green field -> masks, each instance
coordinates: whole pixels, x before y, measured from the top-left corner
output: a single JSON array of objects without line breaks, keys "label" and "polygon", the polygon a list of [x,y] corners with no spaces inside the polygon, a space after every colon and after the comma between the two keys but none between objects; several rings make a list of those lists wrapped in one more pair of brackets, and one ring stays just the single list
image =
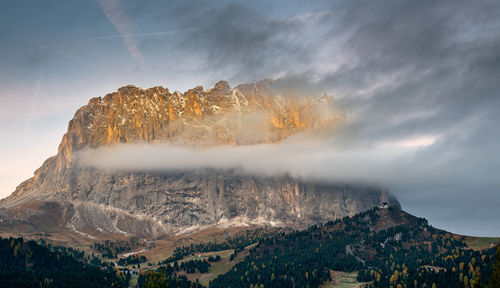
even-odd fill
[{"label": "green field", "polygon": [[500,241],[500,237],[478,237],[466,236],[465,241],[470,248],[475,249],[486,249],[491,247],[491,243],[496,243],[497,245]]},{"label": "green field", "polygon": [[237,263],[243,259],[248,254],[248,250],[255,246],[258,243],[255,243],[246,247],[245,247],[244,251],[240,252],[236,258],[232,261],[229,260],[231,255],[234,251],[234,249],[231,249],[213,252],[195,253],[195,255],[185,257],[178,262],[183,262],[191,260],[199,260],[208,259],[209,256],[214,256],[219,255],[221,258],[221,260],[217,262],[212,262],[208,272],[203,274],[198,272],[189,274],[187,273],[180,273],[187,276],[190,281],[195,282],[198,278],[199,283],[205,286],[208,286],[209,281],[212,280],[218,276],[227,272]]},{"label": "green field", "polygon": [[364,287],[364,284],[368,284],[370,282],[358,282],[356,278],[357,278],[358,272],[355,271],[350,273],[345,272],[331,271],[332,279],[333,280],[321,286],[323,288],[351,288]]}]

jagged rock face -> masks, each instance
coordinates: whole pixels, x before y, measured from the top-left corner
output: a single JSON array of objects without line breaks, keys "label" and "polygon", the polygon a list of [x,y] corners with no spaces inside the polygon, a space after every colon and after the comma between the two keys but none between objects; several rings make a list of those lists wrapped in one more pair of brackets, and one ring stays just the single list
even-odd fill
[{"label": "jagged rock face", "polygon": [[132,86],[123,87],[116,92],[105,96],[91,99],[87,105],[79,109],[69,124],[68,131],[64,136],[59,148],[59,154],[64,162],[58,163],[61,168],[67,168],[73,152],[87,148],[94,148],[115,143],[128,143],[142,141],[150,143],[161,142],[195,145],[217,145],[222,144],[243,145],[278,142],[294,134],[305,131],[323,130],[342,120],[342,115],[331,112],[330,105],[333,100],[332,96],[314,97],[295,97],[281,94],[275,81],[268,80],[252,84],[240,85],[231,89],[226,81],[219,81],[214,88],[205,91],[199,86],[184,93],[177,92],[171,93],[163,87],[157,87],[145,90]]},{"label": "jagged rock face", "polygon": [[64,212],[59,220],[77,233],[107,232],[131,235],[156,235],[162,233],[176,233],[188,229],[213,225],[225,225],[231,222],[236,225],[248,223],[299,226],[308,225],[354,214],[385,202],[399,206],[397,200],[381,189],[352,185],[326,184],[304,181],[285,176],[268,177],[242,174],[235,170],[209,170],[166,172],[130,172],[105,171],[95,168],[79,166],[73,155],[81,150],[119,143],[131,143],[141,141],[150,143],[163,142],[191,145],[246,145],[278,142],[300,132],[328,129],[343,118],[330,109],[331,97],[287,97],[275,89],[276,81],[264,81],[230,88],[226,82],[221,81],[212,89],[205,91],[200,87],[181,93],[158,87],[145,90],[130,85],[104,97],[91,99],[88,104],[77,111],[59,147],[59,154],[50,158],[36,171],[34,177],[21,184],[12,195],[0,202],[4,217],[28,219],[32,216],[18,216],[24,206],[38,211],[35,216],[48,212],[47,208],[33,208],[32,203],[57,203],[35,207],[57,207]]}]

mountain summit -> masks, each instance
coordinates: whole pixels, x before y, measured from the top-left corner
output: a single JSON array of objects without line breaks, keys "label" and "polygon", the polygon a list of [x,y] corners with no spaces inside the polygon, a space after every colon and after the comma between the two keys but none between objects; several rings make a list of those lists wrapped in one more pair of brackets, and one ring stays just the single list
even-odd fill
[{"label": "mountain summit", "polygon": [[265,80],[252,84],[244,84],[231,88],[226,81],[220,81],[211,89],[195,88],[183,93],[170,91],[162,87],[143,89],[132,86],[121,87],[117,92],[91,99],[88,104],[79,109],[71,121],[58,149],[58,154],[46,160],[31,178],[20,184],[12,195],[0,201],[0,215],[3,221],[0,225],[11,225],[0,229],[13,229],[20,225],[29,231],[66,231],[87,237],[111,237],[115,235],[157,236],[166,233],[179,233],[216,225],[243,225],[254,224],[296,226],[310,225],[354,214],[385,202],[399,206],[397,200],[382,189],[358,185],[322,183],[297,179],[287,176],[259,176],[244,174],[234,170],[200,169],[169,171],[113,171],[79,165],[76,152],[111,146],[120,143],[166,143],[202,147],[221,145],[248,145],[277,143],[300,133],[318,133],[330,129],[343,120],[343,115],[332,108],[333,97],[288,89],[278,80]]},{"label": "mountain summit", "polygon": [[326,130],[342,120],[342,114],[334,113],[331,108],[333,97],[326,95],[289,95],[279,81],[266,80],[251,84],[243,84],[231,89],[226,81],[219,81],[212,89],[206,90],[199,86],[184,93],[176,92],[171,93],[167,88],[156,87],[145,90],[134,86],[121,87],[117,92],[91,99],[87,105],[79,109],[69,124],[68,130],[59,148],[59,155],[63,156],[62,160],[70,161],[72,152],[117,143],[129,143],[140,142],[155,143],[162,142],[195,145],[246,145],[278,142],[300,132]]}]

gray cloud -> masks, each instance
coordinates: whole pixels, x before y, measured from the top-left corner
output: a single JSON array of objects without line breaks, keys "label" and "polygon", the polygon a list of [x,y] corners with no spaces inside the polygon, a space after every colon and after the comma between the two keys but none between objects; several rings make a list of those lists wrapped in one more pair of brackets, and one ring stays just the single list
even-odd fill
[{"label": "gray cloud", "polygon": [[[341,96],[339,102],[351,117],[352,129],[357,132],[349,141],[350,145],[368,146],[380,142],[418,135],[436,135],[440,138],[435,144],[418,153],[411,163],[417,171],[426,171],[434,176],[415,181],[410,177],[401,182],[388,181],[387,183],[411,211],[429,218],[436,225],[465,233],[499,234],[498,217],[500,181],[496,175],[500,164],[498,143],[500,134],[493,123],[500,123],[500,84],[497,80],[500,72],[499,53],[500,21],[496,15],[500,10],[500,5],[485,1],[473,2],[443,2],[415,1],[391,3],[374,1],[365,7],[351,1],[345,8],[341,24],[347,31],[341,50],[349,51],[351,58],[338,68],[326,74],[320,83],[336,94]],[[472,228],[470,218],[475,218],[476,228]],[[395,178],[402,175],[396,171]],[[477,208],[483,213],[474,213]],[[419,179],[417,172],[414,180]],[[335,37],[336,30],[331,35]]]},{"label": "gray cloud", "polygon": [[[264,78],[274,78],[292,70],[295,63],[308,61],[309,55],[307,42],[300,35],[307,32],[302,22],[310,18],[320,18],[331,12],[327,11],[315,13],[298,14],[293,17],[273,19],[263,12],[249,7],[243,2],[210,3],[195,1],[186,2],[182,1],[181,3],[169,4],[158,17],[164,21],[175,19],[175,24],[178,29],[196,29],[190,33],[184,33],[175,39],[175,50],[184,51],[186,59],[197,57],[199,64],[196,69],[211,74],[211,81],[217,81],[223,78],[235,83],[259,81]],[[163,42],[157,42],[158,47],[166,44]]]}]

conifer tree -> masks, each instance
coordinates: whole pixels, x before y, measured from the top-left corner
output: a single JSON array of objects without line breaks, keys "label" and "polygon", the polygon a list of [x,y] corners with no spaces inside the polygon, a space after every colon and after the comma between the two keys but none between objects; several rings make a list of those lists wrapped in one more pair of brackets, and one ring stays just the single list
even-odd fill
[{"label": "conifer tree", "polygon": [[490,283],[490,287],[494,288],[499,287],[500,287],[500,245],[497,246],[497,251],[495,259],[489,281]]},{"label": "conifer tree", "polygon": [[482,288],[484,287],[481,282],[481,273],[478,271],[476,271],[474,275],[474,277],[472,281],[471,286],[473,288]]}]

